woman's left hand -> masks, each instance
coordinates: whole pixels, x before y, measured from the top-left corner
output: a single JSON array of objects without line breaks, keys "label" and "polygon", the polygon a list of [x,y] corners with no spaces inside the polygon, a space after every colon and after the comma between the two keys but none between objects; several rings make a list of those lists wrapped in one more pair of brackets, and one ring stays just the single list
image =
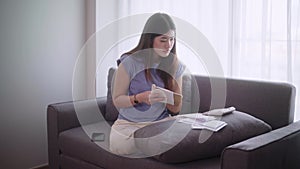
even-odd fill
[{"label": "woman's left hand", "polygon": [[164,92],[159,89],[156,89],[152,90],[149,96],[149,100],[150,104],[153,104],[159,102],[166,102],[167,100],[167,98]]}]

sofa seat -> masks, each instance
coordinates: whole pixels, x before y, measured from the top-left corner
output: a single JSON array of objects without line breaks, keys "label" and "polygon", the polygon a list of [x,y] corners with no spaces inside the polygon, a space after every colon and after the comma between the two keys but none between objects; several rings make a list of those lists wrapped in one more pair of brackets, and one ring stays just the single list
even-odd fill
[{"label": "sofa seat", "polygon": [[[99,126],[103,126],[107,122],[99,122],[101,123],[92,124],[85,126],[84,129],[81,127],[73,128],[60,133],[59,138],[59,147],[62,155],[65,155],[60,158],[69,158],[74,160],[79,159],[94,165],[102,167],[108,169],[113,168],[111,169],[119,168],[122,166],[126,166],[126,168],[135,169],[154,169],[152,168],[167,169],[171,168],[174,169],[179,169],[183,168],[192,169],[214,169],[219,168],[220,162],[220,158],[214,158],[194,161],[186,163],[178,164],[169,164],[160,162],[152,158],[129,158],[116,155],[104,150],[108,148],[109,136],[109,131],[101,131],[105,134],[105,142],[92,142],[88,135],[90,131],[100,129]],[[96,144],[102,144],[103,148]],[[86,135],[85,130],[88,131]],[[102,132],[98,130],[97,130],[97,132]],[[105,154],[105,156],[102,155]]]}]

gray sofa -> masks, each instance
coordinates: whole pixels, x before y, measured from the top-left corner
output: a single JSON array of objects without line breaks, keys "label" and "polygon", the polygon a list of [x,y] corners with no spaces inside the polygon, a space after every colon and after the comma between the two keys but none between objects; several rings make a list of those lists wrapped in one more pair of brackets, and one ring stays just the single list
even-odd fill
[{"label": "gray sofa", "polygon": [[[60,103],[50,104],[47,109],[48,151],[50,169],[117,169],[121,168],[136,169],[244,169],[300,169],[300,122],[293,122],[295,95],[295,86],[285,83],[281,83],[247,80],[209,77],[196,75],[189,76],[185,76],[183,81],[184,103],[182,113],[199,112],[203,112],[212,108],[233,106],[239,111],[244,112],[265,122],[272,127],[272,131],[226,146],[219,155],[202,159],[178,163],[168,163],[157,160],[151,157],[143,158],[131,158],[119,156],[111,153],[107,151],[109,144],[109,127],[114,121],[117,115],[112,107],[110,91],[110,83],[113,72],[110,70],[108,78],[108,96],[90,100],[72,101]],[[105,137],[104,141],[96,142],[91,141],[91,134],[94,130],[98,132],[104,133]],[[215,97],[212,91],[220,90],[216,84],[222,83],[221,91],[225,91],[225,101],[223,104],[222,98]]]}]

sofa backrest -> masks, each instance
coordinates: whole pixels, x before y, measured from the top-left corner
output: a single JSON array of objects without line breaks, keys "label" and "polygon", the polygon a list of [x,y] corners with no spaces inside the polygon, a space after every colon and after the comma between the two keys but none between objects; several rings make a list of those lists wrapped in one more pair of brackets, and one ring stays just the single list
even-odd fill
[{"label": "sofa backrest", "polygon": [[[192,90],[197,92],[190,92],[194,94],[193,98],[199,98],[199,100],[194,99],[193,105],[199,105],[198,112],[203,112],[215,108],[234,106],[239,111],[245,112],[265,121],[272,126],[273,129],[281,127],[293,122],[294,115],[295,95],[296,90],[294,86],[288,83],[271,82],[250,80],[211,77],[195,75],[193,77],[195,82],[192,86]],[[224,91],[225,95],[223,96],[213,91]],[[200,104],[196,103],[200,100]]]},{"label": "sofa backrest", "polygon": [[[233,106],[240,111],[245,112],[265,121],[272,126],[273,129],[281,127],[293,122],[294,112],[295,92],[295,88],[293,85],[286,83],[271,82],[248,80],[225,78],[212,77],[196,75],[191,75],[185,74],[183,77],[183,86],[182,90],[183,98],[183,104],[181,113],[205,112],[211,109]],[[118,111],[115,107],[112,101],[111,89],[111,85],[114,78],[115,68],[109,68],[107,83],[107,101],[105,115],[105,119],[109,121],[115,121],[118,116]]]}]

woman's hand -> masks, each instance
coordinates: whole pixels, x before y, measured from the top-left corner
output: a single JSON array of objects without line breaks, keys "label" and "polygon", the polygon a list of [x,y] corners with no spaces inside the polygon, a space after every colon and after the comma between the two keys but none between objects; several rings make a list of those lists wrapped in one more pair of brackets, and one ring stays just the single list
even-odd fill
[{"label": "woman's hand", "polygon": [[139,102],[143,102],[149,105],[159,102],[165,102],[167,98],[166,99],[165,93],[158,89],[154,89],[156,90],[142,92],[142,93],[137,94],[136,97]]},{"label": "woman's hand", "polygon": [[141,102],[142,104],[142,102],[147,104],[150,105],[150,102],[149,97],[151,93],[151,91],[146,91],[138,94],[136,94],[136,98],[140,104]]},{"label": "woman's hand", "polygon": [[150,105],[151,104],[153,104],[159,102],[167,102],[167,98],[164,92],[159,89],[155,89],[153,90],[152,90],[149,96]]}]

